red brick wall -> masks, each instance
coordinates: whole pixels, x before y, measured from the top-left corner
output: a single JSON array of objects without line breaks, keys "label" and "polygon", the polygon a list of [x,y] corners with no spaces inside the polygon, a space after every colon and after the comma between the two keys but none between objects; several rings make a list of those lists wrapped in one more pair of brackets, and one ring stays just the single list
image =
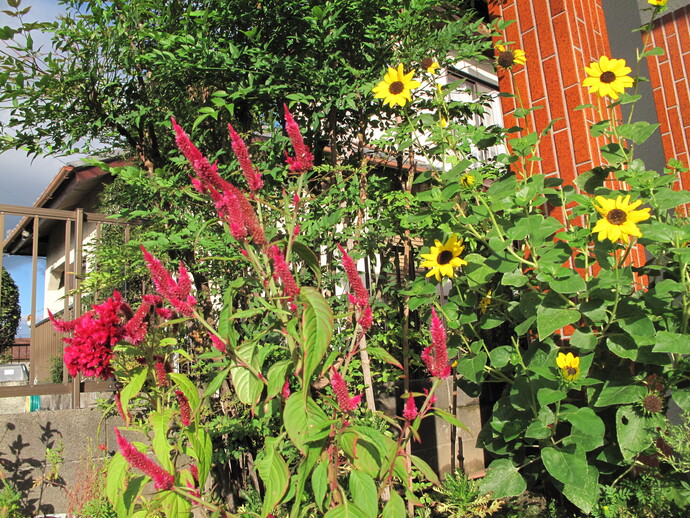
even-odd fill
[{"label": "red brick wall", "polygon": [[[491,17],[499,17],[505,20],[518,20],[507,28],[504,39],[512,43],[510,47],[524,49],[528,61],[524,67],[514,66],[515,81],[525,106],[544,106],[529,116],[528,131],[542,131],[550,120],[560,118],[549,135],[542,140],[538,153],[542,158],[535,171],[561,177],[569,183],[579,174],[603,163],[598,148],[604,142],[598,142],[589,135],[589,126],[600,119],[592,109],[574,111],[575,107],[584,104],[604,105],[597,96],[588,94],[581,84],[586,75],[583,69],[602,55],[609,55],[608,37],[600,0],[488,0]],[[510,115],[515,109],[515,98],[503,98],[503,106],[507,128],[516,122]],[[499,73],[500,90],[514,93],[510,73],[503,71]]]},{"label": "red brick wall", "polygon": [[[651,56],[647,59],[660,129],[665,157],[667,161],[671,158],[677,158],[687,166],[690,162],[690,84],[687,77],[690,72],[690,6],[686,6],[664,16],[657,21],[651,35],[651,46],[663,47],[665,54],[661,56]],[[681,173],[676,188],[690,191],[690,172]]]}]

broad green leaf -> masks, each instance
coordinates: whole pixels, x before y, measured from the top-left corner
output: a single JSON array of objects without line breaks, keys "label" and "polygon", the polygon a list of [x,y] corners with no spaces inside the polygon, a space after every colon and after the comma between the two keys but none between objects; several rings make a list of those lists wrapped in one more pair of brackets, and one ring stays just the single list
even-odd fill
[{"label": "broad green leaf", "polygon": [[653,352],[662,352],[676,354],[690,354],[690,335],[665,331],[659,331],[656,336],[656,343],[653,348]]},{"label": "broad green leaf", "polygon": [[492,462],[487,469],[486,475],[480,485],[479,490],[482,494],[491,493],[491,498],[495,499],[521,495],[527,488],[525,480],[513,464],[509,459],[497,459]]},{"label": "broad green leaf", "polygon": [[124,387],[120,393],[120,398],[124,415],[128,415],[129,412],[128,407],[131,400],[137,396],[144,384],[148,373],[148,369],[144,368],[137,370],[130,380]]},{"label": "broad green leaf", "polygon": [[541,449],[541,458],[549,474],[564,484],[573,486],[580,489],[584,489],[587,472],[587,460],[583,450],[580,450],[574,445],[561,448],[547,447]]},{"label": "broad green leaf", "polygon": [[468,379],[476,383],[480,383],[484,377],[484,368],[487,362],[488,356],[484,351],[481,351],[473,357],[468,357],[466,356],[458,360],[457,372]]},{"label": "broad green leaf", "polygon": [[382,518],[399,518],[403,517],[407,515],[407,510],[403,498],[392,488],[389,501],[385,504],[382,514]]},{"label": "broad green leaf", "polygon": [[267,516],[282,499],[288,487],[290,476],[290,470],[278,451],[279,439],[266,437],[265,441],[265,445],[255,463],[255,465],[264,484],[265,490],[263,498],[262,512],[262,516]]},{"label": "broad green leaf", "polygon": [[327,301],[317,290],[311,287],[302,287],[297,299],[300,303],[304,304],[303,319],[304,342],[303,361],[303,378],[308,386],[312,375],[322,360],[330,344],[333,330],[333,314]]},{"label": "broad green leaf", "polygon": [[199,407],[200,401],[199,392],[197,388],[186,375],[176,372],[172,372],[168,374],[173,382],[184,394],[189,402],[192,413],[196,412]]},{"label": "broad green leaf", "polygon": [[378,498],[376,485],[372,477],[361,471],[354,470],[350,472],[349,485],[350,494],[354,502],[357,502],[357,506],[370,518],[376,518],[378,515]]},{"label": "broad green leaf", "polygon": [[318,285],[321,281],[321,269],[318,258],[312,250],[306,245],[298,241],[293,241],[292,250],[307,266],[314,274]]},{"label": "broad green leaf", "polygon": [[311,480],[312,488],[317,506],[322,510],[324,509],[324,500],[328,487],[328,462],[322,460],[314,469],[312,473]]},{"label": "broad green leaf", "polygon": [[432,413],[436,415],[448,423],[455,427],[460,428],[468,432],[469,430],[466,425],[465,425],[454,415],[446,411],[439,408],[433,408]]},{"label": "broad green leaf", "polygon": [[159,411],[154,411],[150,413],[149,417],[154,435],[152,442],[152,446],[157,459],[165,470],[172,472],[174,468],[170,455],[172,448],[168,440],[167,433],[169,429],[173,410],[169,408]]},{"label": "broad green leaf", "polygon": [[583,331],[579,329],[576,329],[571,336],[570,341],[571,346],[575,347],[581,351],[588,351],[593,350],[596,344],[597,339],[595,334],[590,331]]},{"label": "broad green leaf", "polygon": [[664,415],[648,417],[642,416],[631,405],[627,406],[621,406],[616,413],[616,430],[619,448],[623,457],[627,462],[633,459],[636,455],[652,445],[654,436],[653,434],[656,428],[664,426]]},{"label": "broad green leaf", "polygon": [[190,455],[194,457],[197,461],[200,487],[204,487],[207,478],[211,468],[211,464],[213,460],[213,446],[211,438],[208,432],[203,428],[196,428],[188,431],[187,436],[191,448]]},{"label": "broad green leaf", "polygon": [[499,346],[489,352],[489,355],[491,362],[492,367],[499,369],[505,367],[510,361],[514,351],[513,347],[507,346]]},{"label": "broad green leaf", "polygon": [[431,467],[422,459],[414,455],[410,455],[410,459],[412,463],[428,480],[436,485],[441,485],[438,477]]},{"label": "broad green leaf", "polygon": [[591,451],[603,445],[604,441],[605,425],[599,416],[589,407],[585,407],[572,411],[565,411],[561,413],[561,417],[565,420],[571,423],[572,427],[570,436],[564,439],[563,444],[566,445],[572,444],[576,445],[586,452]]},{"label": "broad green leaf", "polygon": [[120,499],[120,494],[125,490],[125,477],[129,470],[129,464],[119,451],[108,461],[108,468],[106,478],[106,486],[105,488],[106,496],[113,505]]},{"label": "broad green leaf", "polygon": [[360,470],[372,477],[376,477],[382,468],[383,455],[373,443],[353,431],[348,430],[341,435],[340,446],[345,454],[354,465],[356,469]]},{"label": "broad green leaf", "polygon": [[556,331],[579,320],[582,317],[578,311],[571,309],[562,309],[540,306],[537,310],[537,328],[540,339],[543,340]]},{"label": "broad green leaf", "polygon": [[633,384],[631,379],[626,378],[624,379],[614,379],[606,381],[594,404],[595,407],[600,407],[632,403],[640,400],[647,393],[647,389],[641,385]]},{"label": "broad green leaf", "polygon": [[672,398],[675,403],[685,412],[690,412],[690,390],[682,390],[676,389],[672,391]]},{"label": "broad green leaf", "polygon": [[283,416],[285,428],[292,442],[303,454],[307,453],[307,443],[313,440],[314,433],[321,431],[323,427],[328,421],[328,417],[323,411],[310,397],[306,396],[301,392],[295,392],[288,399],[285,405]]},{"label": "broad green leaf", "polygon": [[164,516],[173,516],[181,518],[191,518],[191,503],[188,498],[186,498],[176,493],[170,491],[165,494],[161,501]]},{"label": "broad green leaf", "polygon": [[599,471],[593,466],[587,464],[587,471],[584,480],[583,487],[576,486],[571,484],[564,484],[563,493],[568,499],[585,513],[589,515],[596,505],[600,497],[598,478],[599,480]]},{"label": "broad green leaf", "polygon": [[291,360],[281,360],[273,364],[272,364],[267,373],[266,377],[268,381],[267,392],[267,398],[275,397],[282,389],[287,378],[287,372],[293,365]]},{"label": "broad green leaf", "polygon": [[[245,404],[253,407],[258,401],[263,390],[264,384],[254,373],[247,368],[234,361],[233,366],[230,368],[231,380],[237,396],[240,401]],[[259,370],[258,352],[256,344],[252,343],[248,343],[237,349],[236,354],[243,362]]]},{"label": "broad green leaf", "polygon": [[379,360],[399,368],[402,369],[403,367],[398,360],[385,349],[380,347],[375,347],[367,346],[365,350],[373,357]]},{"label": "broad green leaf", "polygon": [[618,126],[619,135],[630,140],[636,144],[642,144],[650,137],[659,126],[659,124],[654,124],[644,121],[639,121],[629,124],[622,124]]},{"label": "broad green leaf", "polygon": [[203,393],[203,397],[205,398],[215,393],[220,388],[222,384],[227,378],[230,372],[231,368],[229,367],[217,373],[208,385]]},{"label": "broad green leaf", "polygon": [[362,512],[355,504],[347,500],[342,506],[337,507],[330,510],[325,514],[323,518],[367,518],[367,515]]}]

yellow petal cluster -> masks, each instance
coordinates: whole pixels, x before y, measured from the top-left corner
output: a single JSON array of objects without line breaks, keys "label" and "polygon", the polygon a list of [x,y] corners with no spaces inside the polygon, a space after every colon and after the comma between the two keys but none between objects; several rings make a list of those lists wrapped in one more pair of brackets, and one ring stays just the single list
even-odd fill
[{"label": "yellow petal cluster", "polygon": [[556,360],[556,363],[564,379],[569,382],[575,381],[580,376],[580,359],[578,356],[574,356],[570,351],[566,354],[562,353],[558,353]]},{"label": "yellow petal cluster", "polygon": [[526,62],[526,55],[524,51],[520,49],[508,49],[503,45],[497,45],[495,48],[498,53],[496,60],[496,64],[503,69],[509,69],[516,65],[524,65]]},{"label": "yellow petal cluster", "polygon": [[372,90],[376,98],[383,99],[383,104],[388,104],[392,108],[395,104],[404,107],[407,102],[412,100],[411,95],[411,90],[420,87],[421,83],[413,79],[415,71],[414,70],[405,75],[402,63],[396,69],[389,67],[384,79],[376,86]]},{"label": "yellow petal cluster", "polygon": [[454,278],[454,268],[460,267],[468,263],[459,257],[465,249],[462,243],[462,239],[458,240],[457,234],[452,234],[444,245],[440,240],[435,240],[435,246],[430,247],[430,252],[426,254],[421,254],[421,257],[425,259],[420,266],[426,268],[432,268],[426,275],[428,277],[435,276],[436,280],[440,282],[442,276]]},{"label": "yellow petal cluster", "polygon": [[598,62],[592,62],[589,67],[584,68],[588,76],[581,85],[589,88],[589,93],[595,93],[602,97],[608,96],[614,100],[618,98],[619,94],[624,92],[625,88],[631,87],[634,83],[634,79],[627,75],[631,73],[632,69],[626,65],[625,59],[611,59],[606,56],[601,56]]},{"label": "yellow petal cluster", "polygon": [[630,236],[639,237],[643,236],[636,224],[650,218],[650,208],[646,208],[635,210],[643,203],[640,200],[630,203],[630,195],[624,196],[620,195],[615,199],[608,199],[601,196],[596,196],[594,207],[602,217],[593,227],[592,232],[598,234],[598,240],[601,241],[608,239],[613,242],[619,241],[628,242]]}]

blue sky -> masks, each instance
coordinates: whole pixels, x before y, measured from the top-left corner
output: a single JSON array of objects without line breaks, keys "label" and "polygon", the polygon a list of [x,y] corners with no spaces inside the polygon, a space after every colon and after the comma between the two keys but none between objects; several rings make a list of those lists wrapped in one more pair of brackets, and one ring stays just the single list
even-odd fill
[{"label": "blue sky", "polygon": [[[29,158],[22,150],[13,150],[0,154],[0,204],[32,206],[68,159],[51,158]],[[31,311],[31,258],[4,256],[3,263],[19,287],[22,318],[19,336],[29,336],[25,318]],[[58,2],[53,0],[24,0],[22,7],[31,6],[31,10],[26,16],[25,21],[30,21],[54,19],[58,12]],[[40,267],[37,312],[40,320],[43,306],[43,271]],[[5,217],[5,228],[0,229],[3,240],[8,233],[19,222],[19,218]],[[0,11],[0,26],[13,25],[15,21]],[[6,113],[0,109],[0,117],[6,117]],[[35,39],[40,44],[41,38],[36,34]]]}]

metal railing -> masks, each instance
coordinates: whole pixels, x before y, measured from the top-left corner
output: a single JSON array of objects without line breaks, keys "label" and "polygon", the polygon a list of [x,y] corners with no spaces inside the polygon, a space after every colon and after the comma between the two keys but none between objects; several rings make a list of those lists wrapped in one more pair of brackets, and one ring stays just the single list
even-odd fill
[{"label": "metal railing", "polygon": [[[6,205],[0,205],[0,232],[5,233],[5,216],[20,216],[22,220],[3,242],[0,264],[1,271],[5,254],[31,256],[30,377],[28,385],[0,387],[0,398],[6,397],[72,394],[72,408],[80,408],[81,394],[89,392],[112,391],[112,382],[83,380],[79,374],[70,379],[63,368],[63,383],[40,383],[50,377],[51,359],[56,356],[62,356],[64,344],[62,334],[55,331],[49,321],[37,322],[37,310],[38,290],[43,288],[46,297],[57,298],[56,290],[50,290],[47,281],[51,264],[46,264],[45,286],[39,287],[38,271],[39,257],[49,257],[54,261],[64,261],[63,281],[59,289],[63,304],[61,318],[71,320],[82,315],[82,294],[80,288],[85,269],[84,258],[85,239],[91,236],[98,242],[103,225],[119,225],[124,227],[124,245],[128,242],[132,222],[110,218],[101,214],[86,212],[82,209],[66,210]],[[97,294],[93,294],[93,299],[97,301]]]}]

